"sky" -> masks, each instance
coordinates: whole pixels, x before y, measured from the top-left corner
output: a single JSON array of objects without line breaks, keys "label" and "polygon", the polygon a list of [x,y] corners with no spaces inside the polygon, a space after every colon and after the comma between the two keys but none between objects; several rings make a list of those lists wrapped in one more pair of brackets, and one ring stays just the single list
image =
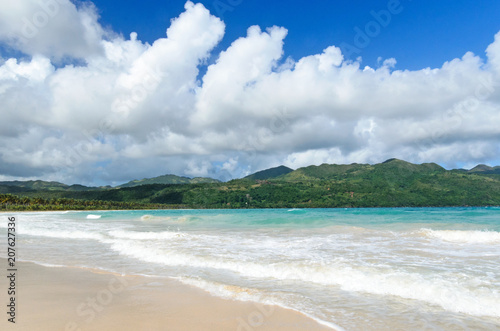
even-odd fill
[{"label": "sky", "polygon": [[134,1],[0,0],[0,180],[40,179],[88,185],[117,185],[131,180],[170,174],[192,177],[207,176],[225,181],[282,164],[294,169],[313,164],[377,163],[394,157],[415,163],[435,162],[447,168],[471,168],[478,163],[500,166],[500,1],[422,0],[280,2],[255,0],[163,1]]}]

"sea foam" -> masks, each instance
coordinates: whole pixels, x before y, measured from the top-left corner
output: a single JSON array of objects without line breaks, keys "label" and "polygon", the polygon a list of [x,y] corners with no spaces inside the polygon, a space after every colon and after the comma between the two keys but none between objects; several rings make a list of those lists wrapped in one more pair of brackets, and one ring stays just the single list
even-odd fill
[{"label": "sea foam", "polygon": [[[425,209],[419,210],[319,210],[213,211],[156,211],[106,212],[101,220],[82,220],[89,213],[20,213],[18,232],[24,259],[45,263],[84,266],[130,274],[194,278],[186,281],[219,296],[283,305],[353,330],[375,328],[373,322],[377,317],[381,324],[397,321],[397,329],[423,329],[422,321],[427,321],[430,329],[437,329],[453,320],[464,329],[479,329],[482,324],[488,330],[497,329],[500,324],[500,279],[498,273],[500,253],[500,227],[497,210]],[[7,222],[0,222],[0,232],[5,238]]]},{"label": "sea foam", "polygon": [[113,238],[123,239],[140,240],[162,240],[178,238],[187,236],[186,234],[178,232],[165,231],[161,232],[138,232],[122,230],[114,230],[116,231],[109,231],[108,235]]},{"label": "sea foam", "polygon": [[53,238],[70,239],[85,239],[98,240],[100,241],[105,240],[105,237],[98,233],[89,232],[81,231],[71,231],[57,230],[41,229],[37,229],[31,228],[33,229],[20,229],[19,233],[24,235]]},{"label": "sea foam", "polygon": [[[174,278],[185,284],[197,287],[215,296],[232,299],[234,300],[255,302],[266,305],[274,305],[297,311],[307,316],[320,324],[337,331],[344,331],[344,329],[336,324],[319,319],[314,316],[295,309],[285,304],[278,298],[273,298],[263,292],[256,289],[247,288],[233,285],[228,285],[220,283],[192,277],[187,277],[177,277]],[[254,313],[260,313],[265,316],[269,316],[274,312],[274,308],[269,308],[259,307],[259,311]]]},{"label": "sea foam", "polygon": [[459,313],[465,313],[478,316],[487,316],[500,317],[500,303],[498,290],[477,289],[466,284],[479,284],[481,280],[472,278],[467,281],[458,283],[452,280],[448,280],[446,274],[426,277],[422,274],[409,272],[395,268],[387,269],[360,266],[340,258],[340,262],[327,265],[293,262],[270,263],[263,257],[261,262],[255,261],[248,262],[236,260],[229,260],[211,255],[201,256],[166,248],[161,248],[150,245],[132,244],[129,240],[113,242],[112,249],[123,255],[136,258],[144,262],[149,262],[171,266],[183,266],[230,271],[245,277],[258,278],[271,278],[283,281],[300,281],[330,286],[336,286],[345,291],[362,292],[384,296],[390,295],[408,299],[418,300],[440,306],[446,310]]},{"label": "sea foam", "polygon": [[500,232],[490,231],[471,231],[449,230],[434,230],[423,228],[420,232],[424,235],[431,238],[435,238],[450,242],[460,243],[481,244],[491,244],[500,243]]}]

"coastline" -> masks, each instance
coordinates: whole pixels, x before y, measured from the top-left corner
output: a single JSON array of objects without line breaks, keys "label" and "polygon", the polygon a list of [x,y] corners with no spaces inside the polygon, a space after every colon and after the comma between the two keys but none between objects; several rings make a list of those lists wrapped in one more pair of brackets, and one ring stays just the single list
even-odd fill
[{"label": "coastline", "polygon": [[[162,330],[166,329],[179,330],[239,330],[243,331],[258,330],[333,330],[296,311],[276,306],[271,306],[216,297],[200,289],[167,278],[123,275],[91,269],[64,267],[50,267],[28,262],[17,262],[16,321],[15,325],[7,321],[7,315],[1,320],[2,329],[35,330]],[[0,288],[8,290],[8,278],[1,277]],[[2,263],[7,266],[7,261],[1,258]],[[8,300],[7,295],[3,295],[4,301]]]},{"label": "coastline", "polygon": [[141,209],[132,208],[130,209],[58,209],[36,210],[0,210],[0,214],[31,213],[56,212],[102,212],[131,211],[170,211],[174,210],[179,211],[204,210],[218,210],[216,211],[225,210],[277,210],[300,209],[308,210],[331,209],[335,210],[352,209],[427,209],[432,208],[441,209],[464,208],[500,208],[500,205],[460,205],[438,206],[434,206],[402,206],[390,207],[386,206],[364,207],[354,207],[350,206],[346,207],[268,207],[262,208],[258,207],[242,208],[244,207],[234,208],[225,208],[227,207],[216,208],[212,207],[208,208],[181,208]]}]

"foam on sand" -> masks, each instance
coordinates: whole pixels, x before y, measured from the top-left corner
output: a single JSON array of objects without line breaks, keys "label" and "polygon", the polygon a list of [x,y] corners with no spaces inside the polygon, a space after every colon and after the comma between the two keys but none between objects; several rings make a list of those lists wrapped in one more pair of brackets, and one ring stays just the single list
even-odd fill
[{"label": "foam on sand", "polygon": [[101,241],[105,239],[101,234],[83,231],[70,231],[58,230],[42,229],[38,229],[32,228],[34,229],[20,229],[19,233],[24,235],[44,237],[50,238],[73,239],[82,239],[82,240],[86,239],[97,240]]},{"label": "foam on sand", "polygon": [[161,232],[138,232],[122,230],[116,230],[114,231],[110,231],[108,234],[110,237],[119,239],[142,240],[165,240],[178,238],[186,236],[186,234],[178,232],[165,231]]},{"label": "foam on sand", "polygon": [[284,281],[300,281],[330,286],[336,286],[345,291],[363,292],[383,296],[389,295],[409,299],[417,300],[432,304],[437,305],[450,312],[464,313],[477,316],[485,316],[500,317],[500,294],[497,289],[488,286],[484,283],[485,288],[476,286],[483,283],[482,279],[470,276],[458,283],[449,279],[446,274],[428,276],[394,268],[381,268],[356,265],[344,259],[339,259],[327,265],[293,262],[270,263],[265,261],[251,261],[229,260],[211,255],[192,254],[188,251],[179,252],[176,248],[164,247],[134,243],[129,240],[115,240],[110,248],[123,255],[136,258],[144,262],[156,263],[168,266],[182,266],[220,270],[233,272],[245,277],[260,278],[271,278]]},{"label": "foam on sand", "polygon": [[[233,285],[228,285],[210,281],[207,281],[199,278],[187,277],[178,277],[177,279],[182,283],[200,288],[209,293],[215,296],[242,301],[251,301],[266,305],[273,306],[280,306],[284,308],[294,310],[314,320],[320,324],[337,331],[345,331],[342,327],[330,322],[324,321],[315,317],[300,311],[298,311],[284,304],[278,299],[267,298],[264,294],[257,290]],[[263,307],[259,310],[265,315],[272,314],[275,307],[271,307],[271,309],[267,312]]]},{"label": "foam on sand", "polygon": [[[19,262],[19,266],[23,273],[23,290],[19,292],[19,300],[22,304],[19,323],[23,330],[67,330],[77,328],[93,330],[158,330],[162,325],[174,330],[236,330],[244,324],[239,320],[243,317],[246,322],[256,309],[254,304],[249,303],[229,301],[205,295],[202,291],[169,279],[122,276],[105,272],[99,273],[78,268],[49,268],[26,262]],[[327,330],[323,326],[295,312],[276,307],[273,314],[265,317],[265,322],[257,329],[264,331],[272,331]],[[5,330],[12,328],[6,318],[0,321],[0,329]],[[40,306],[44,307],[44,317],[40,319]],[[5,286],[4,280],[0,285]]]},{"label": "foam on sand", "polygon": [[481,244],[493,244],[500,243],[500,232],[492,231],[471,231],[449,230],[434,230],[423,228],[420,232],[424,235],[431,238],[435,238],[450,242],[458,243]]}]

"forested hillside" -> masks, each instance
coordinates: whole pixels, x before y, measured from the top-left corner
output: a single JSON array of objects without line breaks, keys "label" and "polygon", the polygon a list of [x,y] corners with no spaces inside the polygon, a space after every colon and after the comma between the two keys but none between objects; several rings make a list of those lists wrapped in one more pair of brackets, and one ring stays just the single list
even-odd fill
[{"label": "forested hillside", "polygon": [[284,168],[274,168],[270,171],[223,183],[219,182],[188,184],[149,184],[127,187],[72,190],[55,188],[43,189],[0,185],[0,192],[9,194],[0,195],[0,208],[4,210],[87,209],[188,208],[287,208],[298,207],[302,208],[357,207],[414,207],[437,206],[479,206],[500,205],[500,175],[489,169],[485,171],[446,170],[435,163],[430,163],[418,165],[395,159],[391,159],[383,163],[374,165],[364,164],[310,166],[291,171]]}]

